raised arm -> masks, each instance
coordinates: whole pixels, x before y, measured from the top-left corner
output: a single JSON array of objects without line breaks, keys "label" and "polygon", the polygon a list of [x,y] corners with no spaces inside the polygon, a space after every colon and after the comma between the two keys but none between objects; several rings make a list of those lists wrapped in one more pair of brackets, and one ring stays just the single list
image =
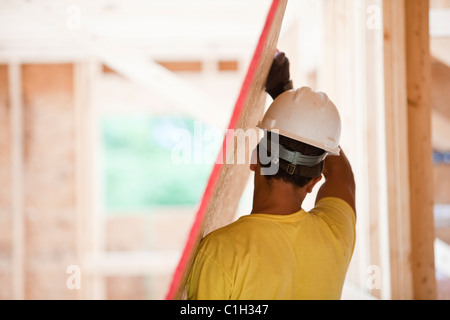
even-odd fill
[{"label": "raised arm", "polygon": [[339,198],[347,202],[353,209],[356,216],[355,197],[355,184],[353,172],[350,164],[342,148],[339,156],[328,156],[325,160],[323,174],[325,181],[320,188],[316,198],[316,202],[325,197],[334,197]]},{"label": "raised arm", "polygon": [[[356,215],[355,202],[355,185],[354,178],[351,166],[343,151],[341,150],[340,156],[328,156],[325,160],[323,173],[325,181],[320,188],[316,198],[316,202],[325,197],[337,197],[347,202],[353,209]],[[277,52],[274,57],[273,63],[270,70],[266,84],[266,90],[274,100],[280,94],[287,90],[292,89],[293,85],[290,76],[289,68],[290,64],[288,59],[283,52]]]}]

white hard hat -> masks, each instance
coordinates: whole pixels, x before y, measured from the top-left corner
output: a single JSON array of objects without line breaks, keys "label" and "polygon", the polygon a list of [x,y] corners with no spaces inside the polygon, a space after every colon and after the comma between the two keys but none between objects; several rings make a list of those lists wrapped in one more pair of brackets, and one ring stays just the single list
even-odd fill
[{"label": "white hard hat", "polygon": [[303,87],[295,90],[288,90],[277,97],[270,106],[263,118],[258,124],[259,128],[270,131],[276,129],[282,135],[295,140],[320,148],[333,155],[340,155],[339,142],[341,130],[341,123],[339,113],[335,105],[324,92],[315,91],[307,87]]}]

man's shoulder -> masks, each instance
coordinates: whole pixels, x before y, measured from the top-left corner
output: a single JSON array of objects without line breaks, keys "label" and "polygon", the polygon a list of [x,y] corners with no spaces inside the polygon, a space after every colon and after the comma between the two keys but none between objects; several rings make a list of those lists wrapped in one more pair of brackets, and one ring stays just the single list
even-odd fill
[{"label": "man's shoulder", "polygon": [[342,233],[345,234],[348,239],[354,239],[351,241],[354,241],[356,230],[355,231],[356,220],[354,212],[351,206],[345,201],[339,198],[335,197],[327,197],[319,200],[314,208],[310,212],[321,218],[323,220],[331,227],[336,228]]},{"label": "man's shoulder", "polygon": [[313,209],[314,210],[320,209],[322,211],[341,211],[351,213],[355,214],[354,213],[354,211],[350,205],[344,200],[337,197],[328,196],[330,197],[325,197],[321,199],[318,201]]}]

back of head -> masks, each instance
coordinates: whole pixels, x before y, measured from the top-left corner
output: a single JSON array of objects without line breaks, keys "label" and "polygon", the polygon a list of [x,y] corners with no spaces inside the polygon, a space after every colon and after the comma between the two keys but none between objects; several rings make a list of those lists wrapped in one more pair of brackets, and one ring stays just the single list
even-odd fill
[{"label": "back of head", "polygon": [[297,186],[302,187],[315,177],[320,176],[323,168],[323,161],[328,154],[339,155],[339,142],[341,127],[340,117],[337,108],[324,92],[315,91],[305,86],[296,90],[289,90],[278,96],[273,102],[258,125],[259,128],[264,129],[267,133],[258,146],[259,155],[264,148],[271,162],[260,162],[263,168],[275,163],[279,166],[276,173],[266,176],[270,179],[282,179]]},{"label": "back of head", "polygon": [[[313,178],[320,176],[322,172],[324,163],[323,160],[316,164],[311,166],[301,165],[292,165],[292,163],[280,157],[274,158],[271,146],[279,146],[293,152],[298,152],[306,156],[323,156],[325,152],[324,150],[284,136],[269,131],[263,139],[263,143],[258,145],[258,153],[263,152],[267,152],[268,157],[272,163],[264,163],[260,162],[260,165],[264,168],[270,167],[274,161],[277,162],[278,168],[275,174],[264,175],[269,179],[279,179],[292,184],[298,187],[303,187]],[[273,140],[278,141],[278,143],[273,144]],[[265,148],[267,150],[260,150],[261,147]]]}]

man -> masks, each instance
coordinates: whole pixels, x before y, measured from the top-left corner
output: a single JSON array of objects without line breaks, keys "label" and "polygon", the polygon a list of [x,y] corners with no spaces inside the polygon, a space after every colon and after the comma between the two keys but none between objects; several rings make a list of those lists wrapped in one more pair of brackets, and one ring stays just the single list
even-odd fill
[{"label": "man", "polygon": [[[344,281],[355,243],[355,185],[351,167],[344,153],[338,147],[340,132],[340,119],[335,106],[324,93],[305,88],[293,90],[289,74],[289,62],[283,53],[276,53],[265,90],[275,99],[258,126],[266,133],[258,145],[256,155],[257,161],[249,166],[254,173],[254,191],[252,212],[232,223],[209,234],[202,240],[187,283],[187,297],[191,299],[340,299]],[[314,208],[308,212],[302,210],[301,205],[306,196],[322,178],[322,173],[325,180],[318,191]]]}]

